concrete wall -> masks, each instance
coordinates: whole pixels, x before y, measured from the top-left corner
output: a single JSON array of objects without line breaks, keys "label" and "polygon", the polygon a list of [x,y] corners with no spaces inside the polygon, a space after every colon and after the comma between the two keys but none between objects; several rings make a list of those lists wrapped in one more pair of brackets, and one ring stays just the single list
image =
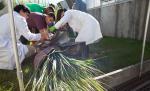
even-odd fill
[{"label": "concrete wall", "polygon": [[72,8],[72,6],[75,1],[76,0],[66,0],[67,4],[68,4],[69,8]]},{"label": "concrete wall", "polygon": [[[88,9],[88,12],[93,15],[93,16],[97,18],[97,19],[100,23],[103,35],[108,36],[128,38],[137,39],[142,39],[143,37],[144,30],[146,17],[148,5],[148,0],[131,0],[133,1],[123,2],[125,3],[116,4],[108,6],[102,7],[101,8],[99,7],[91,9]],[[148,31],[148,38],[150,41],[150,31]]]},{"label": "concrete wall", "polygon": [[69,7],[66,1],[61,1],[60,3],[63,8],[68,9],[69,9]]}]

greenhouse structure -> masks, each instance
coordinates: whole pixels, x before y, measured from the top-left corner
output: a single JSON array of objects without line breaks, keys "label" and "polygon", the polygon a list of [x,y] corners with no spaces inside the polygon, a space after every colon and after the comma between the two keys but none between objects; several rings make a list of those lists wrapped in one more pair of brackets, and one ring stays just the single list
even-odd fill
[{"label": "greenhouse structure", "polygon": [[[12,70],[4,69],[0,69],[0,91],[65,91],[150,91],[150,31],[150,0],[0,0],[0,20],[4,15],[8,14],[9,18],[9,24],[12,41],[12,48],[15,60],[16,67]],[[13,8],[17,5],[24,5],[29,8],[28,4],[35,4],[40,6],[43,10],[41,14],[45,15],[47,14],[43,14],[48,6],[55,8],[53,13],[57,19],[58,18],[57,14],[60,9],[66,10],[63,17],[65,17],[66,12],[69,10],[79,11],[84,13],[86,18],[86,14],[89,15],[97,20],[100,26],[100,30],[103,36],[100,40],[88,45],[88,57],[84,58],[77,55],[73,57],[69,55],[79,52],[83,57],[82,52],[87,45],[83,46],[82,48],[78,42],[72,42],[75,44],[55,44],[56,47],[49,45],[48,49],[44,47],[46,49],[41,49],[39,50],[49,51],[45,56],[40,59],[41,54],[36,54],[33,56],[24,59],[23,63],[20,63],[16,34],[17,29],[16,28],[14,16],[13,14],[14,10]],[[71,32],[69,31],[74,29],[70,26],[69,21],[66,25],[68,30],[66,31],[66,35],[70,40],[75,39],[79,35],[76,31]],[[37,69],[35,66],[35,60],[39,60]],[[72,26],[83,26],[79,21],[78,24]],[[41,45],[48,43],[47,41],[41,42],[40,40]],[[91,27],[91,31],[94,31],[95,27]],[[0,49],[2,48],[3,44],[0,44]],[[65,37],[60,35],[60,39]],[[4,55],[0,54],[1,59]],[[30,9],[31,13],[35,12]],[[39,44],[34,45],[39,47]],[[0,50],[1,53],[5,50]],[[0,58],[0,63],[3,62]],[[37,9],[39,7],[33,6]],[[56,20],[55,23],[60,22]],[[0,42],[2,39],[0,36]],[[42,59],[45,62],[41,62]],[[2,27],[0,24],[0,28]],[[93,35],[89,35],[89,37]]]}]

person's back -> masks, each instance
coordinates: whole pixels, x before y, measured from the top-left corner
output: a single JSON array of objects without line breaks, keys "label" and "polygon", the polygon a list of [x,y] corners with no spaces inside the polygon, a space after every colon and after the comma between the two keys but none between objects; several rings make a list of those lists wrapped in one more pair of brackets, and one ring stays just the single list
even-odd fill
[{"label": "person's back", "polygon": [[[5,39],[3,43],[6,42],[11,41],[11,33],[10,29],[9,16],[10,15],[6,14],[0,17],[0,26],[1,24],[0,33],[0,39],[4,39],[3,38]],[[15,12],[13,12],[14,20],[15,26],[18,22],[19,24],[19,21],[23,19],[24,21],[25,19],[24,18],[20,16]],[[17,42],[21,42],[19,40],[20,35],[17,28],[16,29],[16,34]]]},{"label": "person's back", "polygon": [[[69,12],[73,12],[71,13],[75,15],[74,16],[81,18],[83,18],[91,17],[91,15],[87,13],[83,12],[79,10],[75,10],[71,9],[72,10],[68,10],[64,13]],[[86,16],[87,17],[85,17],[85,16]],[[93,17],[93,16],[92,15],[92,17]]]},{"label": "person's back", "polygon": [[[6,15],[2,15],[0,18],[0,27],[1,25],[0,32],[0,36],[1,34],[0,39],[4,36],[6,36],[6,33],[7,35],[9,31],[2,31],[4,30],[2,29],[7,30],[10,28],[5,26],[10,24],[9,23],[8,20],[9,22],[8,18],[8,14],[4,14]],[[8,35],[8,37],[9,37],[9,36]]]},{"label": "person's back", "polygon": [[[10,29],[9,16],[10,15],[6,14],[0,17],[0,26],[1,24],[0,33],[0,69],[11,69],[15,68],[13,67],[15,64],[15,62],[13,61],[8,61],[10,60],[14,60],[13,54],[12,43],[12,39]],[[18,31],[18,27],[16,29],[16,33],[17,43],[18,49],[19,47],[21,51],[22,50],[25,48],[26,49],[25,47],[19,40],[20,35]],[[15,12],[13,12],[14,17],[14,21],[15,25],[22,19],[24,18],[20,16],[17,16],[19,15]],[[20,58],[20,60],[23,60],[24,56],[22,55]],[[24,53],[28,52],[24,50]],[[20,50],[19,53],[20,55]]]},{"label": "person's back", "polygon": [[77,42],[86,42],[86,44],[90,44],[95,42],[97,40],[101,38],[102,38],[102,36],[99,22],[92,16],[90,14],[83,12],[82,12],[78,10],[68,10],[68,12],[67,10],[61,20],[56,23],[55,25],[56,29],[58,29],[65,24],[68,23],[73,30],[79,33],[78,34],[78,35],[76,39],[74,40]]},{"label": "person's back", "polygon": [[[78,10],[68,10],[68,11],[66,11],[65,13],[70,13],[71,14],[71,19],[70,18],[68,22],[70,26],[73,26],[77,28],[80,28],[83,27],[83,25],[87,25],[87,22],[89,24],[89,23],[94,23],[94,22],[97,22],[97,20],[95,18],[93,18],[94,17],[87,13],[84,13],[84,12]],[[75,28],[74,30],[76,30]],[[77,30],[77,31],[79,31]],[[82,25],[82,26],[81,25]]]},{"label": "person's back", "polygon": [[36,33],[39,33],[38,29],[39,30],[45,28],[47,28],[47,25],[44,18],[45,17],[42,13],[34,12],[35,13],[31,13],[30,12],[29,17],[27,20],[28,26],[31,31],[32,31],[32,29],[36,30]]},{"label": "person's back", "polygon": [[[6,55],[7,51],[8,53],[7,48],[9,42],[10,44],[10,38],[11,40],[10,36],[11,38],[10,34],[10,31],[8,31],[10,27],[9,28],[9,23],[8,20],[9,22],[8,18],[8,14],[6,14],[0,17],[0,27],[1,25],[0,32],[0,53],[3,53],[1,54]],[[5,56],[0,56],[0,58],[4,59],[1,57],[3,57]],[[7,24],[8,26],[8,27],[6,26]],[[4,52],[5,53],[2,52],[3,50]],[[7,31],[4,31],[5,30]],[[7,54],[7,56],[8,56],[8,55]]]}]

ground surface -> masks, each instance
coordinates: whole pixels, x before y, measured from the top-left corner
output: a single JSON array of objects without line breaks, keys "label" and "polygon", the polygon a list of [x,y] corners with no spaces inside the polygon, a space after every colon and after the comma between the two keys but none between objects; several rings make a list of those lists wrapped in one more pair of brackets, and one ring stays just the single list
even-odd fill
[{"label": "ground surface", "polygon": [[[128,39],[124,39],[108,37],[104,37],[100,42],[93,45],[90,45],[90,54],[91,58],[97,59],[95,61],[96,66],[101,70],[106,73],[111,71],[116,70],[120,68],[126,67],[126,66],[135,64],[139,62],[140,62],[141,53],[142,47],[142,42],[140,41]],[[16,76],[16,70],[10,71],[4,70],[0,70],[0,91],[19,91],[18,82]],[[22,64],[24,76],[24,79],[25,85],[31,76],[33,72],[32,61],[34,59],[30,58],[28,60],[27,58],[23,64]],[[147,43],[146,48],[145,56],[144,58],[145,60],[150,58],[149,53],[150,55],[150,43]],[[30,91],[28,88],[27,91]]]}]

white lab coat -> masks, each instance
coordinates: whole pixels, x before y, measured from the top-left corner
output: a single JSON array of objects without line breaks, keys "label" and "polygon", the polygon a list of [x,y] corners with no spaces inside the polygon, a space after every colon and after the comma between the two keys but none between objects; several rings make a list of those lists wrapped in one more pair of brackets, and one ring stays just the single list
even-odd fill
[{"label": "white lab coat", "polygon": [[[0,17],[0,69],[10,69],[10,70],[14,69],[15,65],[15,61],[14,56],[12,45],[12,39],[10,29],[9,19],[9,15],[7,14],[6,14]],[[20,36],[22,35],[29,40],[33,40],[36,41],[40,40],[41,36],[40,34],[33,34],[29,31],[25,18],[21,16],[21,15],[16,12],[13,12],[14,19],[16,30],[16,34],[17,42],[18,52],[20,64],[22,63],[23,59],[24,59],[26,54],[28,51],[28,50],[27,46],[22,44],[19,40]]]},{"label": "white lab coat", "polygon": [[75,42],[86,42],[87,45],[93,43],[103,37],[102,36],[102,35],[99,22],[92,16],[90,14],[86,13],[76,10],[70,10],[66,11],[64,15],[61,19],[61,20],[56,23],[55,25],[56,29],[58,29],[67,23],[68,23],[73,30],[74,31],[78,32],[78,36],[76,37]]}]

